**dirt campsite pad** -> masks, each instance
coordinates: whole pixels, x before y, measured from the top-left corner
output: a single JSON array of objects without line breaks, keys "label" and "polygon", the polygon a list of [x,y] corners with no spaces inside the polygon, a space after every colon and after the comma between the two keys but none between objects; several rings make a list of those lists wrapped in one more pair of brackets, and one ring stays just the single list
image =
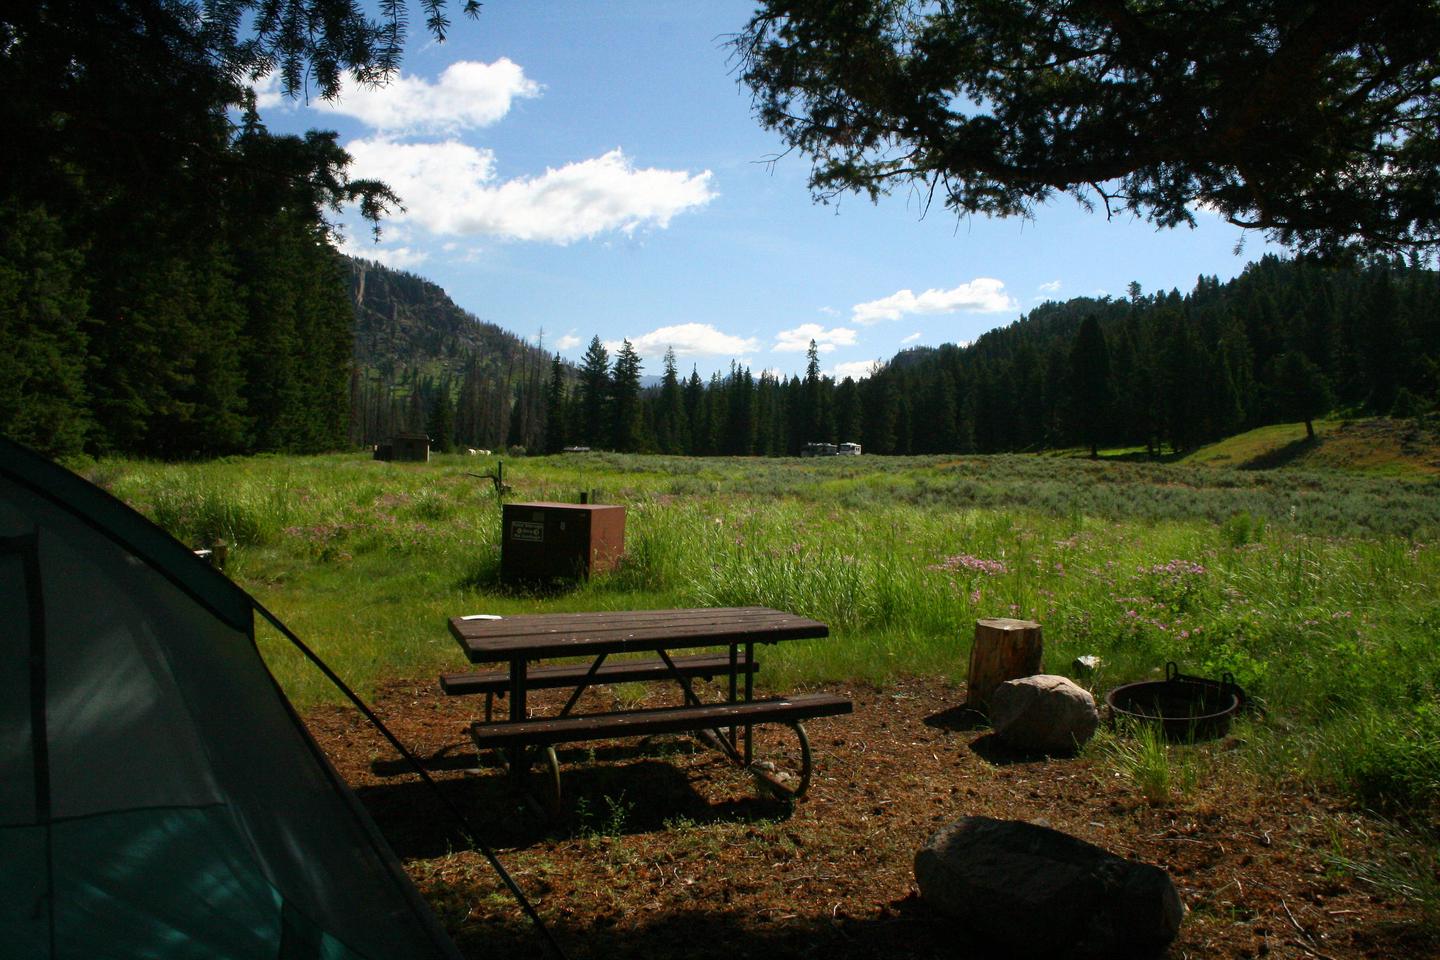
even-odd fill
[{"label": "dirt campsite pad", "polygon": [[[464,729],[483,703],[440,696],[432,678],[388,684],[377,695],[375,710],[418,755],[527,892],[572,960],[595,957],[699,960],[774,957],[984,957],[1000,955],[930,911],[918,898],[912,871],[914,853],[935,829],[965,814],[1038,821],[1123,855],[1159,865],[1169,871],[1188,911],[1171,958],[1387,958],[1440,956],[1440,944],[1409,903],[1344,869],[1343,859],[1363,860],[1384,842],[1381,826],[1345,804],[1302,785],[1255,774],[1243,731],[1217,743],[1189,747],[1196,782],[1167,801],[1149,803],[1101,744],[1072,759],[1012,757],[961,707],[964,691],[939,680],[911,679],[883,686],[837,685],[825,689],[854,699],[855,714],[807,724],[816,762],[810,793],[791,810],[760,793],[751,777],[684,735],[561,750],[565,803],[558,817],[540,817],[501,770],[478,763]],[[311,731],[372,815],[466,956],[546,956],[546,948],[482,856],[472,851],[441,804],[354,710],[322,707],[305,717]],[[579,710],[613,709],[620,700],[664,702],[649,690],[588,691]],[[536,696],[541,709],[563,703],[563,691]]]}]

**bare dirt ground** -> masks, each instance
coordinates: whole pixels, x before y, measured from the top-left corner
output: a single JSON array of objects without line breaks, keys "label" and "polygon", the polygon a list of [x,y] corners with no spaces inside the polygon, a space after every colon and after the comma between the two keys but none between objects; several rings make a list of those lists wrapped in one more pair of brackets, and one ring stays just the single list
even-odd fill
[{"label": "bare dirt ground", "polygon": [[[1074,758],[1014,758],[962,709],[963,690],[930,678],[903,680],[880,689],[859,685],[827,687],[854,699],[855,714],[808,723],[816,764],[810,792],[793,809],[759,794],[754,781],[715,752],[682,737],[600,744],[562,751],[564,806],[557,817],[534,812],[510,777],[478,762],[464,728],[484,710],[482,699],[442,697],[432,677],[387,685],[373,706],[417,754],[530,896],[571,960],[605,957],[683,958],[822,957],[826,960],[879,957],[1002,957],[1005,953],[930,912],[917,896],[912,870],[914,852],[941,826],[967,814],[1039,821],[1123,855],[1169,870],[1188,912],[1169,958],[1419,958],[1440,956],[1440,944],[1407,902],[1384,894],[1332,865],[1335,853],[1360,859],[1380,834],[1361,814],[1306,787],[1257,776],[1243,760],[1247,745],[1234,738],[1198,747],[1200,780],[1187,795],[1152,806],[1100,750]],[[546,956],[546,948],[482,857],[472,851],[442,805],[355,711],[324,707],[305,717],[314,735],[376,821],[466,956]],[[580,710],[611,709],[614,694],[592,690]]]}]

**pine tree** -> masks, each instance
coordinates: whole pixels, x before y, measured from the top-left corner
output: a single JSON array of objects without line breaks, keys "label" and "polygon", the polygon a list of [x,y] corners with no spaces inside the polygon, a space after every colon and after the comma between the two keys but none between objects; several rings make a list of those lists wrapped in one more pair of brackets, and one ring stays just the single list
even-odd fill
[{"label": "pine tree", "polygon": [[868,389],[865,408],[867,415],[864,430],[868,451],[879,454],[890,454],[896,452],[899,420],[899,391],[893,371],[886,370],[878,373],[867,380]]},{"label": "pine tree", "polygon": [[1298,351],[1289,351],[1277,358],[1272,380],[1278,411],[1287,420],[1304,420],[1307,440],[1316,438],[1312,420],[1328,411],[1333,399],[1328,383],[1319,367]]},{"label": "pine tree", "polygon": [[[1091,459],[1098,458],[1098,443],[1107,436],[1109,430],[1113,392],[1108,347],[1097,317],[1092,314],[1085,318],[1079,329],[1070,354],[1070,406],[1071,418],[1079,436],[1089,448]],[[1135,295],[1138,300],[1138,284],[1134,284]]]},{"label": "pine tree", "polygon": [[1207,370],[1206,359],[1191,327],[1170,311],[1165,311],[1169,332],[1163,351],[1163,361],[1160,382],[1166,434],[1174,452],[1186,452],[1201,443],[1203,411],[1201,390]]},{"label": "pine tree", "polygon": [[560,353],[556,353],[551,364],[551,370],[545,397],[545,438],[543,448],[547,454],[561,453],[567,441],[566,392],[565,369]]},{"label": "pine tree", "polygon": [[836,390],[835,404],[837,428],[837,439],[842,442],[866,443],[863,430],[864,413],[859,389],[853,378],[847,376],[840,383]]},{"label": "pine tree", "polygon": [[728,395],[724,450],[727,454],[737,456],[751,456],[754,452],[755,429],[754,414],[755,388],[753,379],[748,368],[738,368],[732,361],[731,372],[726,387]]},{"label": "pine tree", "polygon": [[691,455],[698,456],[708,452],[704,448],[704,400],[705,392],[704,385],[698,374],[698,369],[692,364],[692,372],[684,387],[684,405],[689,428],[688,433],[689,441],[686,447],[686,452]]},{"label": "pine tree", "polygon": [[611,438],[607,429],[609,421],[608,409],[611,396],[609,355],[599,338],[594,336],[582,360],[579,399],[580,406],[578,427],[581,439],[586,446],[601,447]]},{"label": "pine tree", "polygon": [[674,348],[667,348],[664,358],[664,372],[655,413],[655,433],[658,451],[665,454],[681,454],[688,448],[687,437],[688,432],[681,388],[679,383]]},{"label": "pine tree", "polygon": [[436,390],[429,406],[426,421],[426,432],[430,438],[434,449],[441,453],[452,452],[455,427],[455,410],[448,382],[442,382]]},{"label": "pine tree", "polygon": [[52,456],[79,454],[93,425],[84,378],[87,340],[80,324],[88,308],[82,279],[83,259],[78,252],[67,248],[60,222],[37,208],[21,210],[8,203],[0,206],[0,345],[0,432]]},{"label": "pine tree", "polygon": [[1369,389],[1365,401],[1366,407],[1373,412],[1385,414],[1392,408],[1399,385],[1396,367],[1401,357],[1399,347],[1404,338],[1398,293],[1389,269],[1380,267],[1371,270],[1364,294],[1364,330],[1362,362]]},{"label": "pine tree", "polygon": [[625,339],[615,358],[611,383],[613,422],[613,448],[621,452],[635,452],[641,448],[642,421],[640,399],[642,366],[641,361],[629,340]]},{"label": "pine tree", "polygon": [[823,396],[823,386],[820,375],[817,343],[812,339],[809,343],[807,351],[807,363],[804,384],[802,406],[802,430],[805,438],[801,443],[812,443],[825,442],[830,439],[826,431],[825,415],[826,407]]}]

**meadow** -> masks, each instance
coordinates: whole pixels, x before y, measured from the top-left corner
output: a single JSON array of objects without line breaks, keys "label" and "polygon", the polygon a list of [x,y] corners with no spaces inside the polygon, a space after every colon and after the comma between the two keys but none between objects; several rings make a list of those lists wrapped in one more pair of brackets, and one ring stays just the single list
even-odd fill
[{"label": "meadow", "polygon": [[[1327,471],[1257,471],[1030,456],[778,460],[673,458],[596,453],[506,460],[507,500],[576,500],[581,490],[627,507],[626,557],[621,570],[558,593],[516,592],[499,584],[499,499],[485,474],[494,459],[441,455],[428,464],[379,463],[360,455],[244,458],[183,466],[103,460],[84,472],[194,546],[229,543],[229,572],[364,694],[389,677],[421,677],[465,666],[445,623],[450,615],[759,604],[787,609],[830,624],[830,640],[786,644],[767,652],[763,683],[782,689],[841,680],[884,683],[907,676],[964,677],[975,619],[996,616],[1028,617],[1044,625],[1047,671],[1068,674],[1077,655],[1097,654],[1103,666],[1083,682],[1099,695],[1116,684],[1149,677],[1171,660],[1192,674],[1232,673],[1260,708],[1243,729],[1256,770],[1308,782],[1373,810],[1420,825],[1440,811],[1440,503],[1434,481]],[[303,709],[336,699],[326,682],[277,636],[262,630],[262,651],[285,689]]]}]

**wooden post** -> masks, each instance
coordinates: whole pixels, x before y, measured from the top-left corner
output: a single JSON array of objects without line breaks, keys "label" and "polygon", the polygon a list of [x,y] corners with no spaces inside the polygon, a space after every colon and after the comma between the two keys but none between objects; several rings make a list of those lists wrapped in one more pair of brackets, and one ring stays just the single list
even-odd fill
[{"label": "wooden post", "polygon": [[1037,674],[1041,670],[1043,643],[1041,626],[1037,622],[1005,618],[977,620],[967,679],[967,707],[986,712],[991,694],[1004,681]]}]

